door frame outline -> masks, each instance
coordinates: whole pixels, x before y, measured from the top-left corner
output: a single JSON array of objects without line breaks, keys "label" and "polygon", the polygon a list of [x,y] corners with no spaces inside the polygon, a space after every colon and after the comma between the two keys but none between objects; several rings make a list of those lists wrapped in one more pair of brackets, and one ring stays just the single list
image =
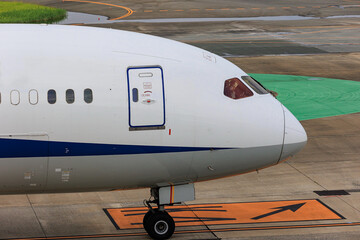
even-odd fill
[{"label": "door frame outline", "polygon": [[[162,67],[158,65],[153,65],[155,66],[146,66],[128,67],[127,70],[127,77],[128,97],[128,123],[131,129],[132,128],[158,128],[164,126],[166,122],[165,107],[165,100],[164,81],[164,76]],[[163,106],[163,123],[158,125],[150,125],[132,126],[131,123],[131,108],[130,103],[131,105],[130,92],[130,86],[129,71],[135,69],[153,69],[155,68],[160,69],[161,73],[162,86]]]}]

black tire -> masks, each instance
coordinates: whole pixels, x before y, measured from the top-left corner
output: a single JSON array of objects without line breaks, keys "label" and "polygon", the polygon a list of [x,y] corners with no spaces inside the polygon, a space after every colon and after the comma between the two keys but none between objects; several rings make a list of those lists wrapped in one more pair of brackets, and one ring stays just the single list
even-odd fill
[{"label": "black tire", "polygon": [[173,234],[175,230],[175,224],[173,219],[167,212],[163,211],[158,211],[151,215],[150,215],[145,224],[145,229],[151,238],[161,240],[170,238]]},{"label": "black tire", "polygon": [[143,221],[143,225],[144,229],[148,232],[146,222],[148,221],[149,217],[153,215],[157,210],[155,209],[153,210],[149,210],[144,216]]}]

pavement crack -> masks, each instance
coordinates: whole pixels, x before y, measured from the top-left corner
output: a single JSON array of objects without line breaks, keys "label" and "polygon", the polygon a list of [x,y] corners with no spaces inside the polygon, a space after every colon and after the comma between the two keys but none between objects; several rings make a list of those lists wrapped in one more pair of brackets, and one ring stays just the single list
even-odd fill
[{"label": "pavement crack", "polygon": [[209,227],[196,213],[196,212],[189,207],[186,203],[183,204],[187,207],[188,207],[195,216],[195,217],[199,219],[199,220],[205,227],[215,238],[215,239],[220,240],[222,239],[218,237]]},{"label": "pavement crack", "polygon": [[40,221],[38,216],[37,215],[37,214],[29,197],[27,193],[26,196],[31,207],[37,220],[42,231],[45,238],[47,238],[48,237],[43,226]]},{"label": "pavement crack", "polygon": [[349,203],[344,199],[340,196],[336,196],[347,205],[353,209],[358,212],[360,212],[360,209],[357,208]]},{"label": "pavement crack", "polygon": [[302,172],[298,169],[292,165],[290,164],[292,163],[286,162],[286,164],[287,164],[302,175],[317,185],[325,190],[329,190],[327,189],[319,183],[314,180],[310,177],[306,175],[306,174]]}]

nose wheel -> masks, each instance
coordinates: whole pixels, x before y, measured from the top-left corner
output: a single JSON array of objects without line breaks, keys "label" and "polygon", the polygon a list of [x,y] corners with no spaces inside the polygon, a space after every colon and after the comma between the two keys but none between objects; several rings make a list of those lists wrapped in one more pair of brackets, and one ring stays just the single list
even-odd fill
[{"label": "nose wheel", "polygon": [[[173,234],[175,230],[175,223],[173,219],[165,210],[165,206],[171,206],[175,204],[181,204],[181,202],[194,200],[195,198],[194,183],[187,183],[185,184],[164,186],[160,187],[153,187],[150,192],[151,196],[149,200],[144,200],[144,204],[149,210],[145,215],[143,219],[143,224],[144,228],[150,237],[154,239],[166,239],[170,238]],[[157,208],[153,208],[152,205],[155,205],[156,204]]]},{"label": "nose wheel", "polygon": [[165,210],[161,211],[157,209],[152,209],[148,211],[144,217],[143,222],[144,227],[146,231],[149,235],[151,237],[154,239],[166,239],[170,238],[173,234],[175,230],[175,224],[173,219]]}]

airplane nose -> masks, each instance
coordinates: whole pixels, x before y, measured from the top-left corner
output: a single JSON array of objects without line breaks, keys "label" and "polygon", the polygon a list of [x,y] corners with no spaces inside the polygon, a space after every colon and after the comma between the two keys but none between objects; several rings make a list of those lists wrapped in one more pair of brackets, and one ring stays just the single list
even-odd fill
[{"label": "airplane nose", "polygon": [[282,153],[280,158],[280,162],[281,160],[285,160],[290,157],[291,157],[301,150],[306,144],[307,142],[307,135],[303,127],[293,114],[284,106],[283,105],[284,117],[285,124],[284,133],[284,141]]}]

